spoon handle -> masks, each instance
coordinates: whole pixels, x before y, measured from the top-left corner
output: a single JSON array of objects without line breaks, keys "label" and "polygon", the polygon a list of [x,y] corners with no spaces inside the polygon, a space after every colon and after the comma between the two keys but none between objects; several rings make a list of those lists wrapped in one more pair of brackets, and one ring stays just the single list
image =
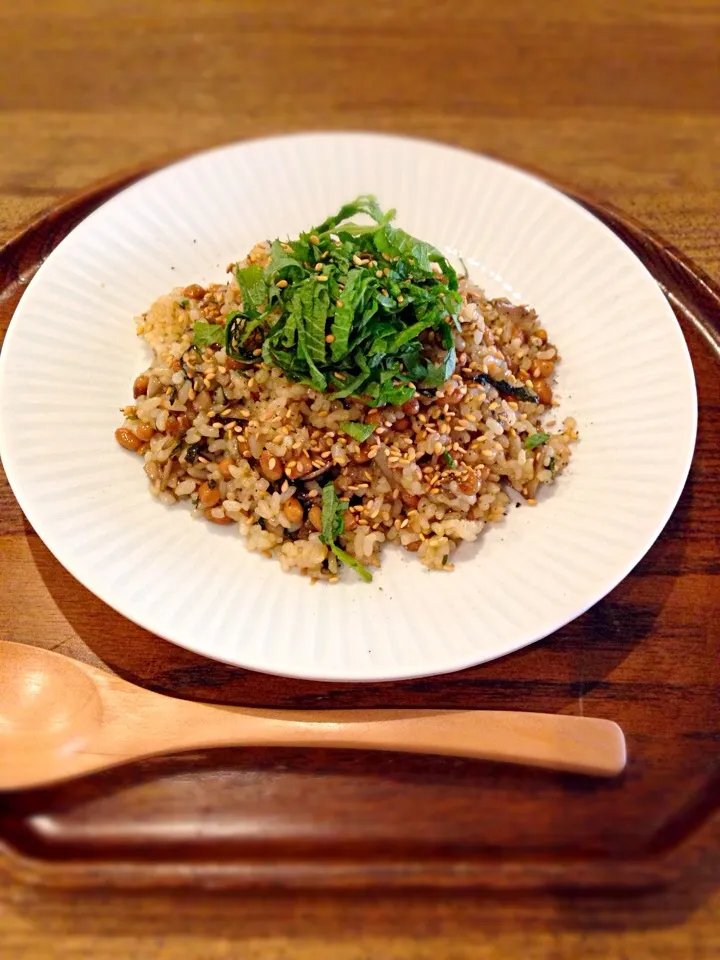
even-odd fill
[{"label": "spoon handle", "polygon": [[[626,764],[625,740],[621,729],[613,722],[605,719],[509,711],[411,710],[277,711],[220,706],[183,701],[157,695],[139,699],[135,716],[124,714],[128,753],[137,756],[219,746],[255,746],[349,748],[445,755],[500,761],[608,777],[620,773]],[[118,748],[118,724],[110,724],[106,749]]]}]

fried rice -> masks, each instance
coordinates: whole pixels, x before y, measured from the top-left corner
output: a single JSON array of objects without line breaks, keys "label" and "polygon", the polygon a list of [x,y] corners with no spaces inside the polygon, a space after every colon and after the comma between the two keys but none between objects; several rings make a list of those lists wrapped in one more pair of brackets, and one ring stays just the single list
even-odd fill
[{"label": "fried rice", "polygon": [[[535,506],[539,486],[552,483],[568,464],[577,431],[573,417],[556,424],[553,418],[553,383],[559,355],[533,309],[501,299],[490,299],[466,278],[459,280],[462,305],[454,338],[457,357],[455,372],[440,389],[419,390],[401,407],[370,408],[358,399],[335,399],[304,384],[291,382],[280,369],[261,362],[247,366],[228,357],[223,346],[193,347],[193,327],[198,320],[217,324],[242,307],[240,290],[234,277],[226,283],[178,288],[159,298],[137,321],[137,330],[153,351],[152,363],[135,379],[133,404],[123,408],[124,422],[115,433],[120,445],[141,455],[151,494],[167,505],[185,500],[199,519],[237,529],[249,549],[278,559],[283,569],[334,582],[340,577],[341,562],[321,539],[321,490],[330,480],[348,506],[340,546],[367,567],[379,566],[382,547],[391,542],[412,553],[430,570],[452,571],[454,550],[463,542],[476,540],[487,523],[501,521],[512,500]],[[374,433],[360,443],[339,428],[346,422],[375,423]],[[540,402],[526,402],[504,387],[510,383],[529,385]],[[258,244],[243,263],[264,265],[269,254],[267,244]]]}]

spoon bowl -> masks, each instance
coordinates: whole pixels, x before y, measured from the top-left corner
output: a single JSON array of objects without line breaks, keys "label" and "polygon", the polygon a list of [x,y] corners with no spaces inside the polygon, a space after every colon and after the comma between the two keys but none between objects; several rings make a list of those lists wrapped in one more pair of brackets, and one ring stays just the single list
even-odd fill
[{"label": "spoon bowl", "polygon": [[604,777],[619,774],[626,764],[624,735],[616,724],[606,719],[510,711],[406,710],[283,711],[221,706],[180,700],[144,690],[98,668],[37,648],[2,640],[0,647],[0,789],[8,790],[42,786],[144,757],[188,750],[230,745],[372,749],[447,755],[525,764]]},{"label": "spoon bowl", "polygon": [[47,651],[29,646],[5,642],[0,645],[0,674],[3,678],[0,696],[0,770],[11,755],[30,750],[39,761],[42,756],[81,748],[98,732],[102,719],[102,703],[97,686],[75,661],[62,657],[48,655]]}]

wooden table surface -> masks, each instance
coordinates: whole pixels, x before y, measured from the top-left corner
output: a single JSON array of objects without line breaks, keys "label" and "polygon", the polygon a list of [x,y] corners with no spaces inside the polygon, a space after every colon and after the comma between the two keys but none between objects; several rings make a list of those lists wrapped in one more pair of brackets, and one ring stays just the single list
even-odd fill
[{"label": "wooden table surface", "polygon": [[[0,242],[46,207],[93,181],[169,154],[243,137],[310,128],[370,128],[438,138],[544,170],[553,177],[609,200],[663,234],[715,277],[720,277],[720,11],[717,0],[507,0],[501,3],[406,0],[365,4],[318,0],[310,4],[232,2],[228,0],[37,0],[26,2],[0,1]],[[702,958],[720,955],[720,899],[714,875],[705,872],[670,892],[621,899],[556,896],[541,898],[272,898],[75,895],[30,890],[0,875],[0,957],[27,958],[258,958],[505,958]]]}]

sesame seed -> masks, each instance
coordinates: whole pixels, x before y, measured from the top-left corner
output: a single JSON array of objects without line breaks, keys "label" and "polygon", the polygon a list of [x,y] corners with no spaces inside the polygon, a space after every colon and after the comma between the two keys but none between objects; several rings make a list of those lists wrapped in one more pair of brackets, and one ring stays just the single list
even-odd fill
[{"label": "sesame seed", "polygon": [[[268,469],[272,471],[275,467],[277,463],[277,459],[273,456],[268,462]],[[288,465],[290,467],[291,465],[292,464]]]},{"label": "sesame seed", "polygon": [[279,288],[283,289],[287,287],[288,285],[288,281],[284,279],[282,279],[277,282],[276,286]]},{"label": "sesame seed", "polygon": [[310,242],[315,245],[319,244],[319,237],[314,234],[310,236]]},{"label": "sesame seed", "polygon": [[344,306],[344,304],[342,300],[338,299],[336,302],[336,307],[340,308]]},{"label": "sesame seed", "polygon": [[252,355],[255,356],[261,356],[262,352],[262,349],[258,348],[259,349],[254,350]]},{"label": "sesame seed", "polygon": [[382,278],[383,276],[383,271],[379,269],[378,269],[375,274],[377,278]]},{"label": "sesame seed", "polygon": [[532,506],[536,505],[537,501],[538,500],[530,498],[526,501],[528,505]]},{"label": "sesame seed", "polygon": [[325,338],[325,342],[329,344],[333,343],[335,340],[335,336],[332,334],[328,334]]},{"label": "sesame seed", "polygon": [[323,264],[321,262],[317,262],[319,263],[316,263],[315,268],[314,268],[316,272],[320,272],[323,268]]},{"label": "sesame seed", "polygon": [[440,441],[436,441],[434,445],[433,450],[435,455],[440,455],[443,451],[444,448],[442,443]]},{"label": "sesame seed", "polygon": [[324,282],[328,281],[329,277],[325,275],[318,275],[315,279],[319,282]]}]

